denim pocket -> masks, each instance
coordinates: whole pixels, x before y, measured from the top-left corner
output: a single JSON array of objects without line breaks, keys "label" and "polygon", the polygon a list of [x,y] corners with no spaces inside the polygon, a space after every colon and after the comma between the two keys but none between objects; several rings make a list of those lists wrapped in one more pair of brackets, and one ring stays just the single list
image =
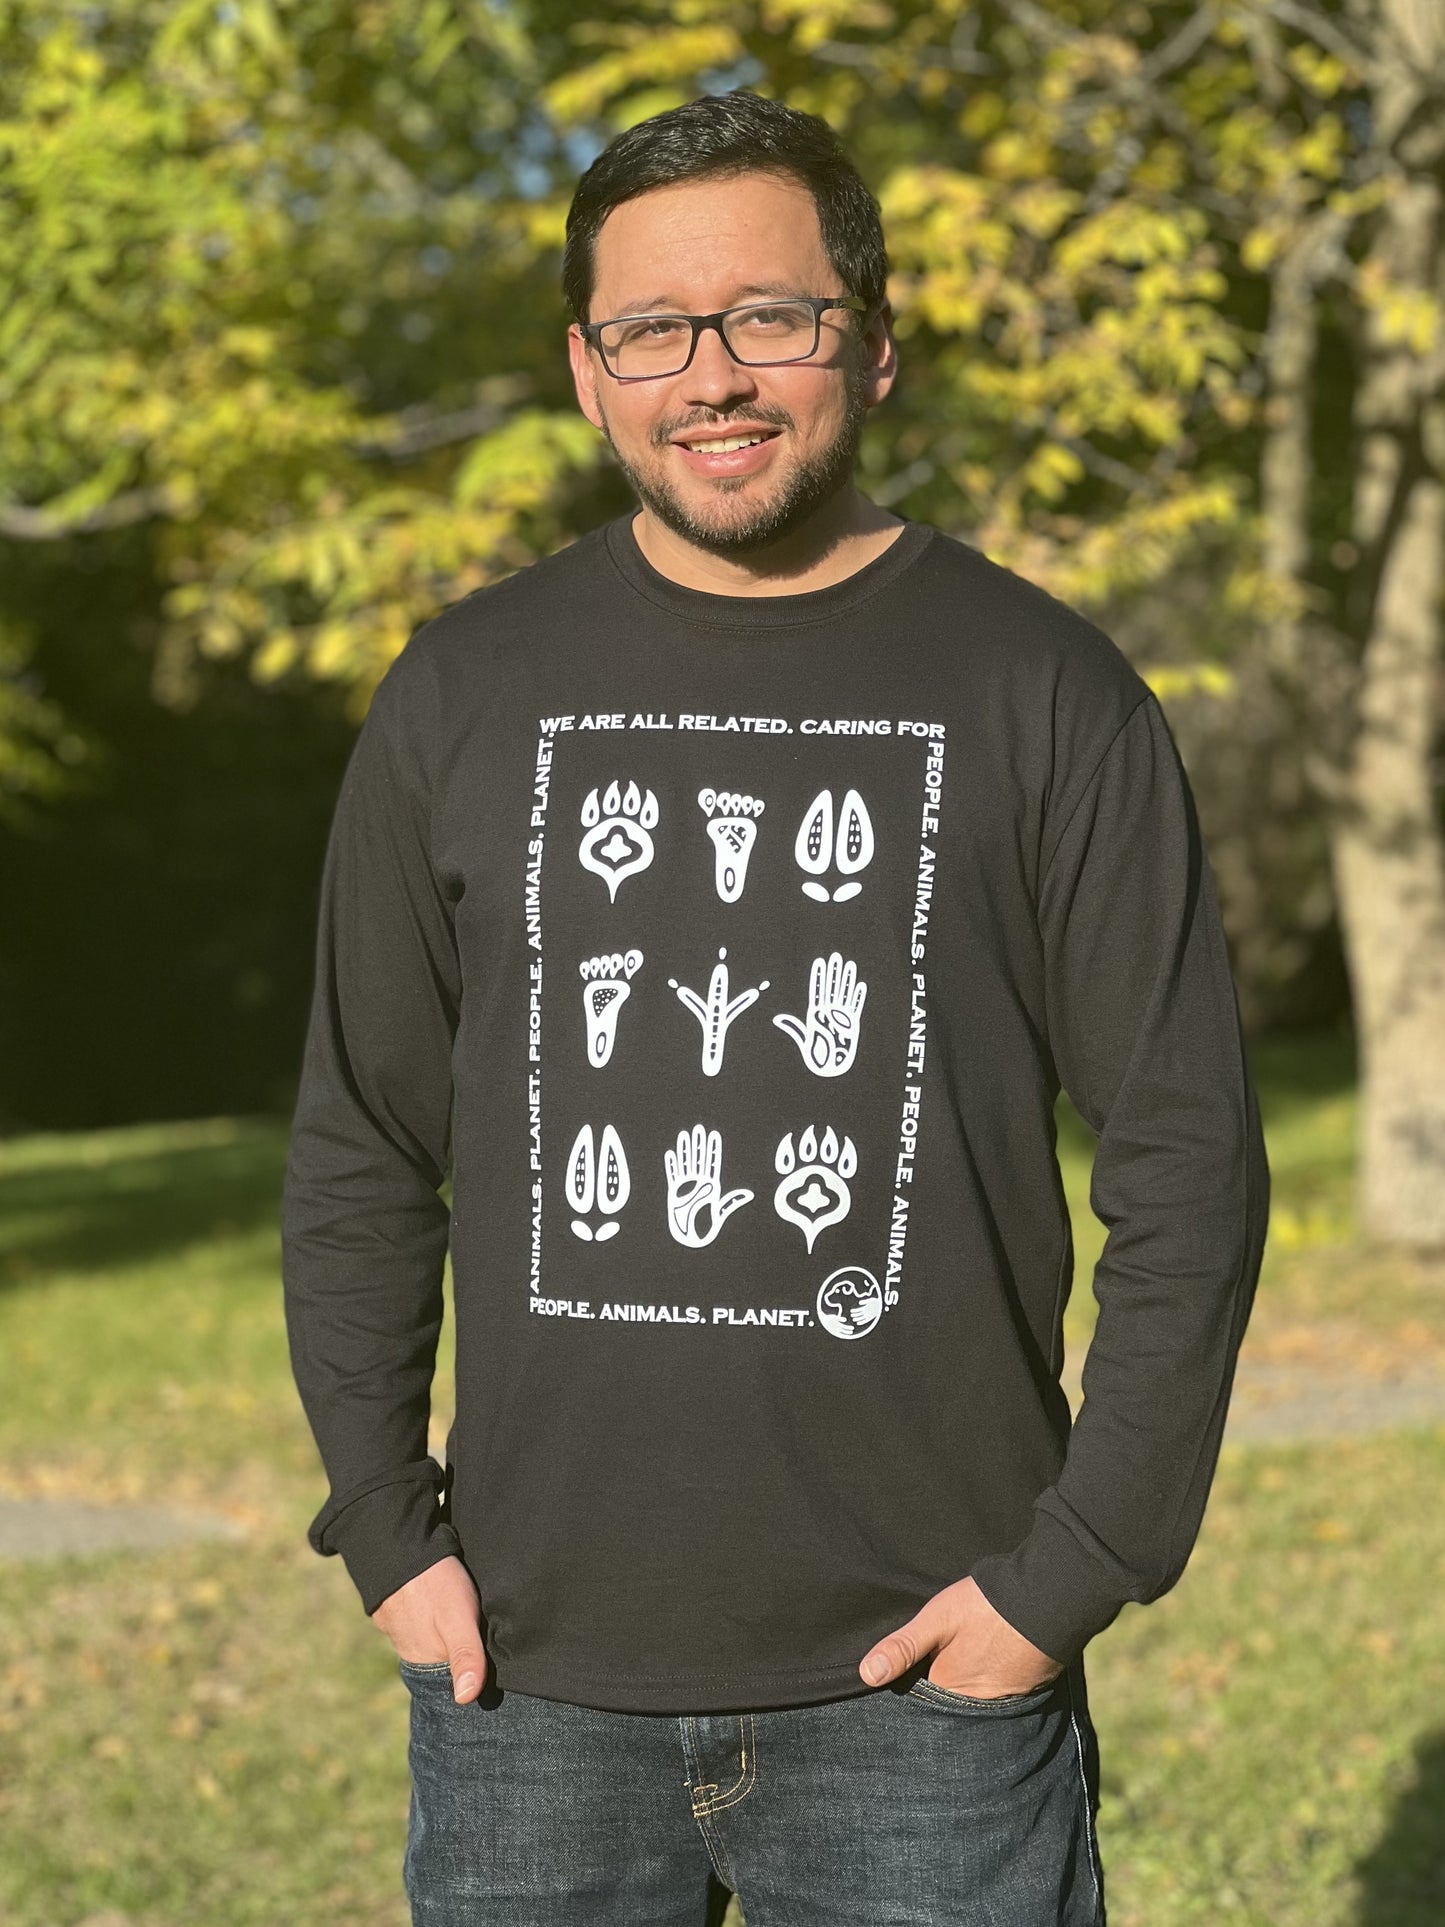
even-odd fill
[{"label": "denim pocket", "polygon": [[1024,1693],[991,1698],[975,1698],[935,1684],[926,1677],[921,1677],[908,1688],[908,1696],[932,1705],[954,1709],[967,1714],[998,1717],[1041,1709],[1059,1690],[1066,1675],[1062,1674]]},{"label": "denim pocket", "polygon": [[422,1662],[399,1658],[397,1664],[404,1677],[409,1674],[424,1676],[450,1674],[451,1664],[449,1659]]}]

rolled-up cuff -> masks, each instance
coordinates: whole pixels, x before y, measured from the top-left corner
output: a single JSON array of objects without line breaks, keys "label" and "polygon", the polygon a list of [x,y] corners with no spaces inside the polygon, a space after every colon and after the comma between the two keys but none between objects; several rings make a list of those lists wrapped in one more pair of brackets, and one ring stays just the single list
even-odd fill
[{"label": "rolled-up cuff", "polygon": [[461,1556],[460,1540],[445,1515],[445,1507],[439,1495],[446,1483],[446,1472],[435,1460],[429,1459],[378,1477],[329,1499],[308,1528],[308,1542],[322,1556],[340,1554],[368,1615],[401,1586],[446,1556]]}]

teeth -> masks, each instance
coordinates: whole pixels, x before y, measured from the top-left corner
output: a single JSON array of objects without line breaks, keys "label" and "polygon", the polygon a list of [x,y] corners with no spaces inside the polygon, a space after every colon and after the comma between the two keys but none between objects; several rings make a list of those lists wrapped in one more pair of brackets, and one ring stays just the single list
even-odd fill
[{"label": "teeth", "polygon": [[685,445],[694,452],[718,453],[729,452],[753,445],[766,439],[762,434],[711,441],[689,442]]}]

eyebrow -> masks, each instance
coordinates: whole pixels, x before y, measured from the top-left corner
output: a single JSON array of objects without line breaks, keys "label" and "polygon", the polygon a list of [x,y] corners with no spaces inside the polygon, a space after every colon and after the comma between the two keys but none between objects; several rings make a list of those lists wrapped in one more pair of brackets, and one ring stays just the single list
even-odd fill
[{"label": "eyebrow", "polygon": [[[665,292],[643,298],[618,310],[619,315],[634,315],[663,312],[674,313],[683,311],[677,297]],[[726,306],[736,305],[739,300],[752,296],[777,297],[797,297],[798,287],[792,282],[774,281],[763,283],[748,284],[734,290],[735,299]]]}]

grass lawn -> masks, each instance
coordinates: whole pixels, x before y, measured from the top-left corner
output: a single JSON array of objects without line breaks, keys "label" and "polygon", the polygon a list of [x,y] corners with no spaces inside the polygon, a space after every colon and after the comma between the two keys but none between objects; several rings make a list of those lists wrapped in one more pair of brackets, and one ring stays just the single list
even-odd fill
[{"label": "grass lawn", "polygon": [[[21,1927],[407,1927],[399,1873],[407,1810],[406,1692],[337,1561],[316,1559],[303,1539],[324,1487],[289,1375],[278,1279],[276,1208],[285,1126],[259,1121],[216,1121],[0,1143],[0,1491],[195,1503],[226,1509],[249,1527],[245,1540],[0,1568],[0,1922]],[[1445,1920],[1445,1427],[1312,1446],[1226,1447],[1202,1538],[1185,1580],[1155,1607],[1131,1610],[1091,1648],[1091,1681],[1104,1758],[1103,1846],[1114,1927],[1230,1921],[1272,1927],[1435,1927]],[[1276,1228],[1249,1346],[1299,1359],[1429,1355],[1445,1346],[1445,1286],[1440,1272],[1355,1243],[1350,1205],[1351,1067],[1343,1046],[1311,1040],[1258,1053],[1275,1176]],[[1061,1140],[1083,1282],[1068,1324],[1072,1344],[1088,1336],[1087,1274],[1102,1237],[1087,1211],[1089,1138],[1074,1121]],[[450,1414],[450,1333],[437,1395],[436,1450]]]}]

